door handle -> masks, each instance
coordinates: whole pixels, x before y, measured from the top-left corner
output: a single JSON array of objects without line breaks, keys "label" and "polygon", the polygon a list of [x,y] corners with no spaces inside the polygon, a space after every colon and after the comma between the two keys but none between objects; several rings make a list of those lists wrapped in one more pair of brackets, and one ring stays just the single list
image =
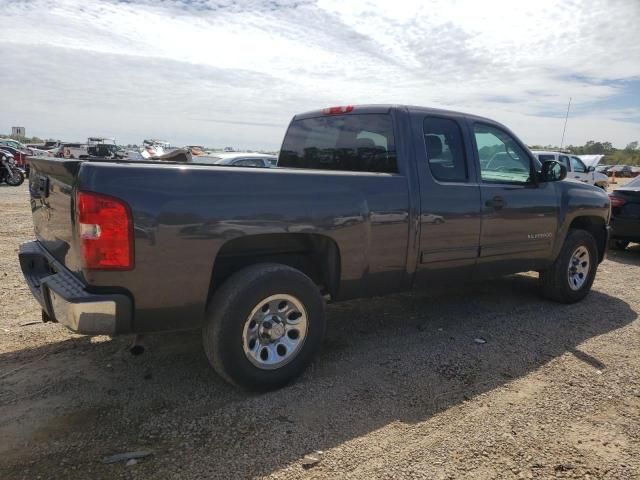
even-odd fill
[{"label": "door handle", "polygon": [[485,204],[488,207],[498,210],[502,208],[506,205],[506,203],[503,198],[499,196],[496,196],[491,199],[486,201]]}]

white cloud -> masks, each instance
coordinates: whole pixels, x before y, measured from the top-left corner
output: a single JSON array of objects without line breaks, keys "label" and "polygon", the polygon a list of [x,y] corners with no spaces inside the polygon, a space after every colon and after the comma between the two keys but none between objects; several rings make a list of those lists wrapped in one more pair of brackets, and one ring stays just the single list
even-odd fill
[{"label": "white cloud", "polygon": [[530,143],[556,143],[561,133],[562,116],[571,95],[576,115],[569,120],[567,142],[577,144],[590,139],[609,140],[620,146],[638,137],[639,100],[623,106],[615,98],[630,98],[627,85],[640,85],[640,44],[634,34],[640,7],[638,1],[565,1],[539,0],[532,2],[453,0],[348,2],[336,0],[302,1],[142,1],[134,2],[63,0],[8,1],[0,2],[5,19],[0,49],[7,68],[0,72],[0,131],[21,123],[33,134],[79,140],[91,134],[110,134],[125,142],[140,141],[143,137],[162,136],[176,143],[203,143],[207,145],[278,148],[289,117],[298,112],[342,103],[403,103],[442,107],[483,114],[507,124]]}]

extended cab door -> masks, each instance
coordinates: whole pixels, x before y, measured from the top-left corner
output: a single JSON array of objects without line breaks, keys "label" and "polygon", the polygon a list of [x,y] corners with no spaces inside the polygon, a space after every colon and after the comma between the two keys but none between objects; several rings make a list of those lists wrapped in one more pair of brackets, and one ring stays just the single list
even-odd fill
[{"label": "extended cab door", "polygon": [[468,278],[472,273],[477,261],[480,237],[481,216],[480,201],[480,188],[476,180],[476,173],[471,147],[472,143],[464,126],[464,117],[441,115],[428,115],[413,113],[412,121],[415,143],[415,155],[420,186],[420,241],[416,285],[423,285],[435,279],[440,280],[447,278]]},{"label": "extended cab door", "polygon": [[477,271],[479,278],[535,269],[545,265],[550,257],[557,229],[559,201],[554,182],[538,183],[535,178],[536,164],[529,152],[512,134],[498,125],[470,120],[469,128],[473,135],[474,151],[480,174],[482,221],[480,241],[480,252]]}]

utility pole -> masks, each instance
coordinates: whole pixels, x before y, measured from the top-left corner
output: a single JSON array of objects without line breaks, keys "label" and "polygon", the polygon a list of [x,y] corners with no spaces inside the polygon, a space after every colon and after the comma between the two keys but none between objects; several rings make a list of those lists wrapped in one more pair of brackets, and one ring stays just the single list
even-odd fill
[{"label": "utility pole", "polygon": [[566,114],[564,126],[562,136],[560,148],[561,150],[563,147],[566,129],[569,113],[569,112],[572,99],[570,96]]}]

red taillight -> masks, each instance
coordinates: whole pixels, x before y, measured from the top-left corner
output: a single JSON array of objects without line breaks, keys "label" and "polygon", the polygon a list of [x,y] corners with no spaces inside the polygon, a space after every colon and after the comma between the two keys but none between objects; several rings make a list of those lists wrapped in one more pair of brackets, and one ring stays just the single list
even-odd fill
[{"label": "red taillight", "polygon": [[78,192],[76,199],[77,228],[79,233],[84,267],[88,269],[113,270],[128,270],[133,268],[133,224],[130,210],[127,204],[121,200],[104,195],[91,192]]},{"label": "red taillight", "polygon": [[620,207],[627,203],[625,199],[618,196],[612,195],[610,194],[609,196],[612,208],[619,207]]},{"label": "red taillight", "polygon": [[322,110],[322,113],[326,115],[335,115],[347,113],[351,112],[355,109],[354,108],[351,104],[347,106],[338,106],[326,108]]}]

